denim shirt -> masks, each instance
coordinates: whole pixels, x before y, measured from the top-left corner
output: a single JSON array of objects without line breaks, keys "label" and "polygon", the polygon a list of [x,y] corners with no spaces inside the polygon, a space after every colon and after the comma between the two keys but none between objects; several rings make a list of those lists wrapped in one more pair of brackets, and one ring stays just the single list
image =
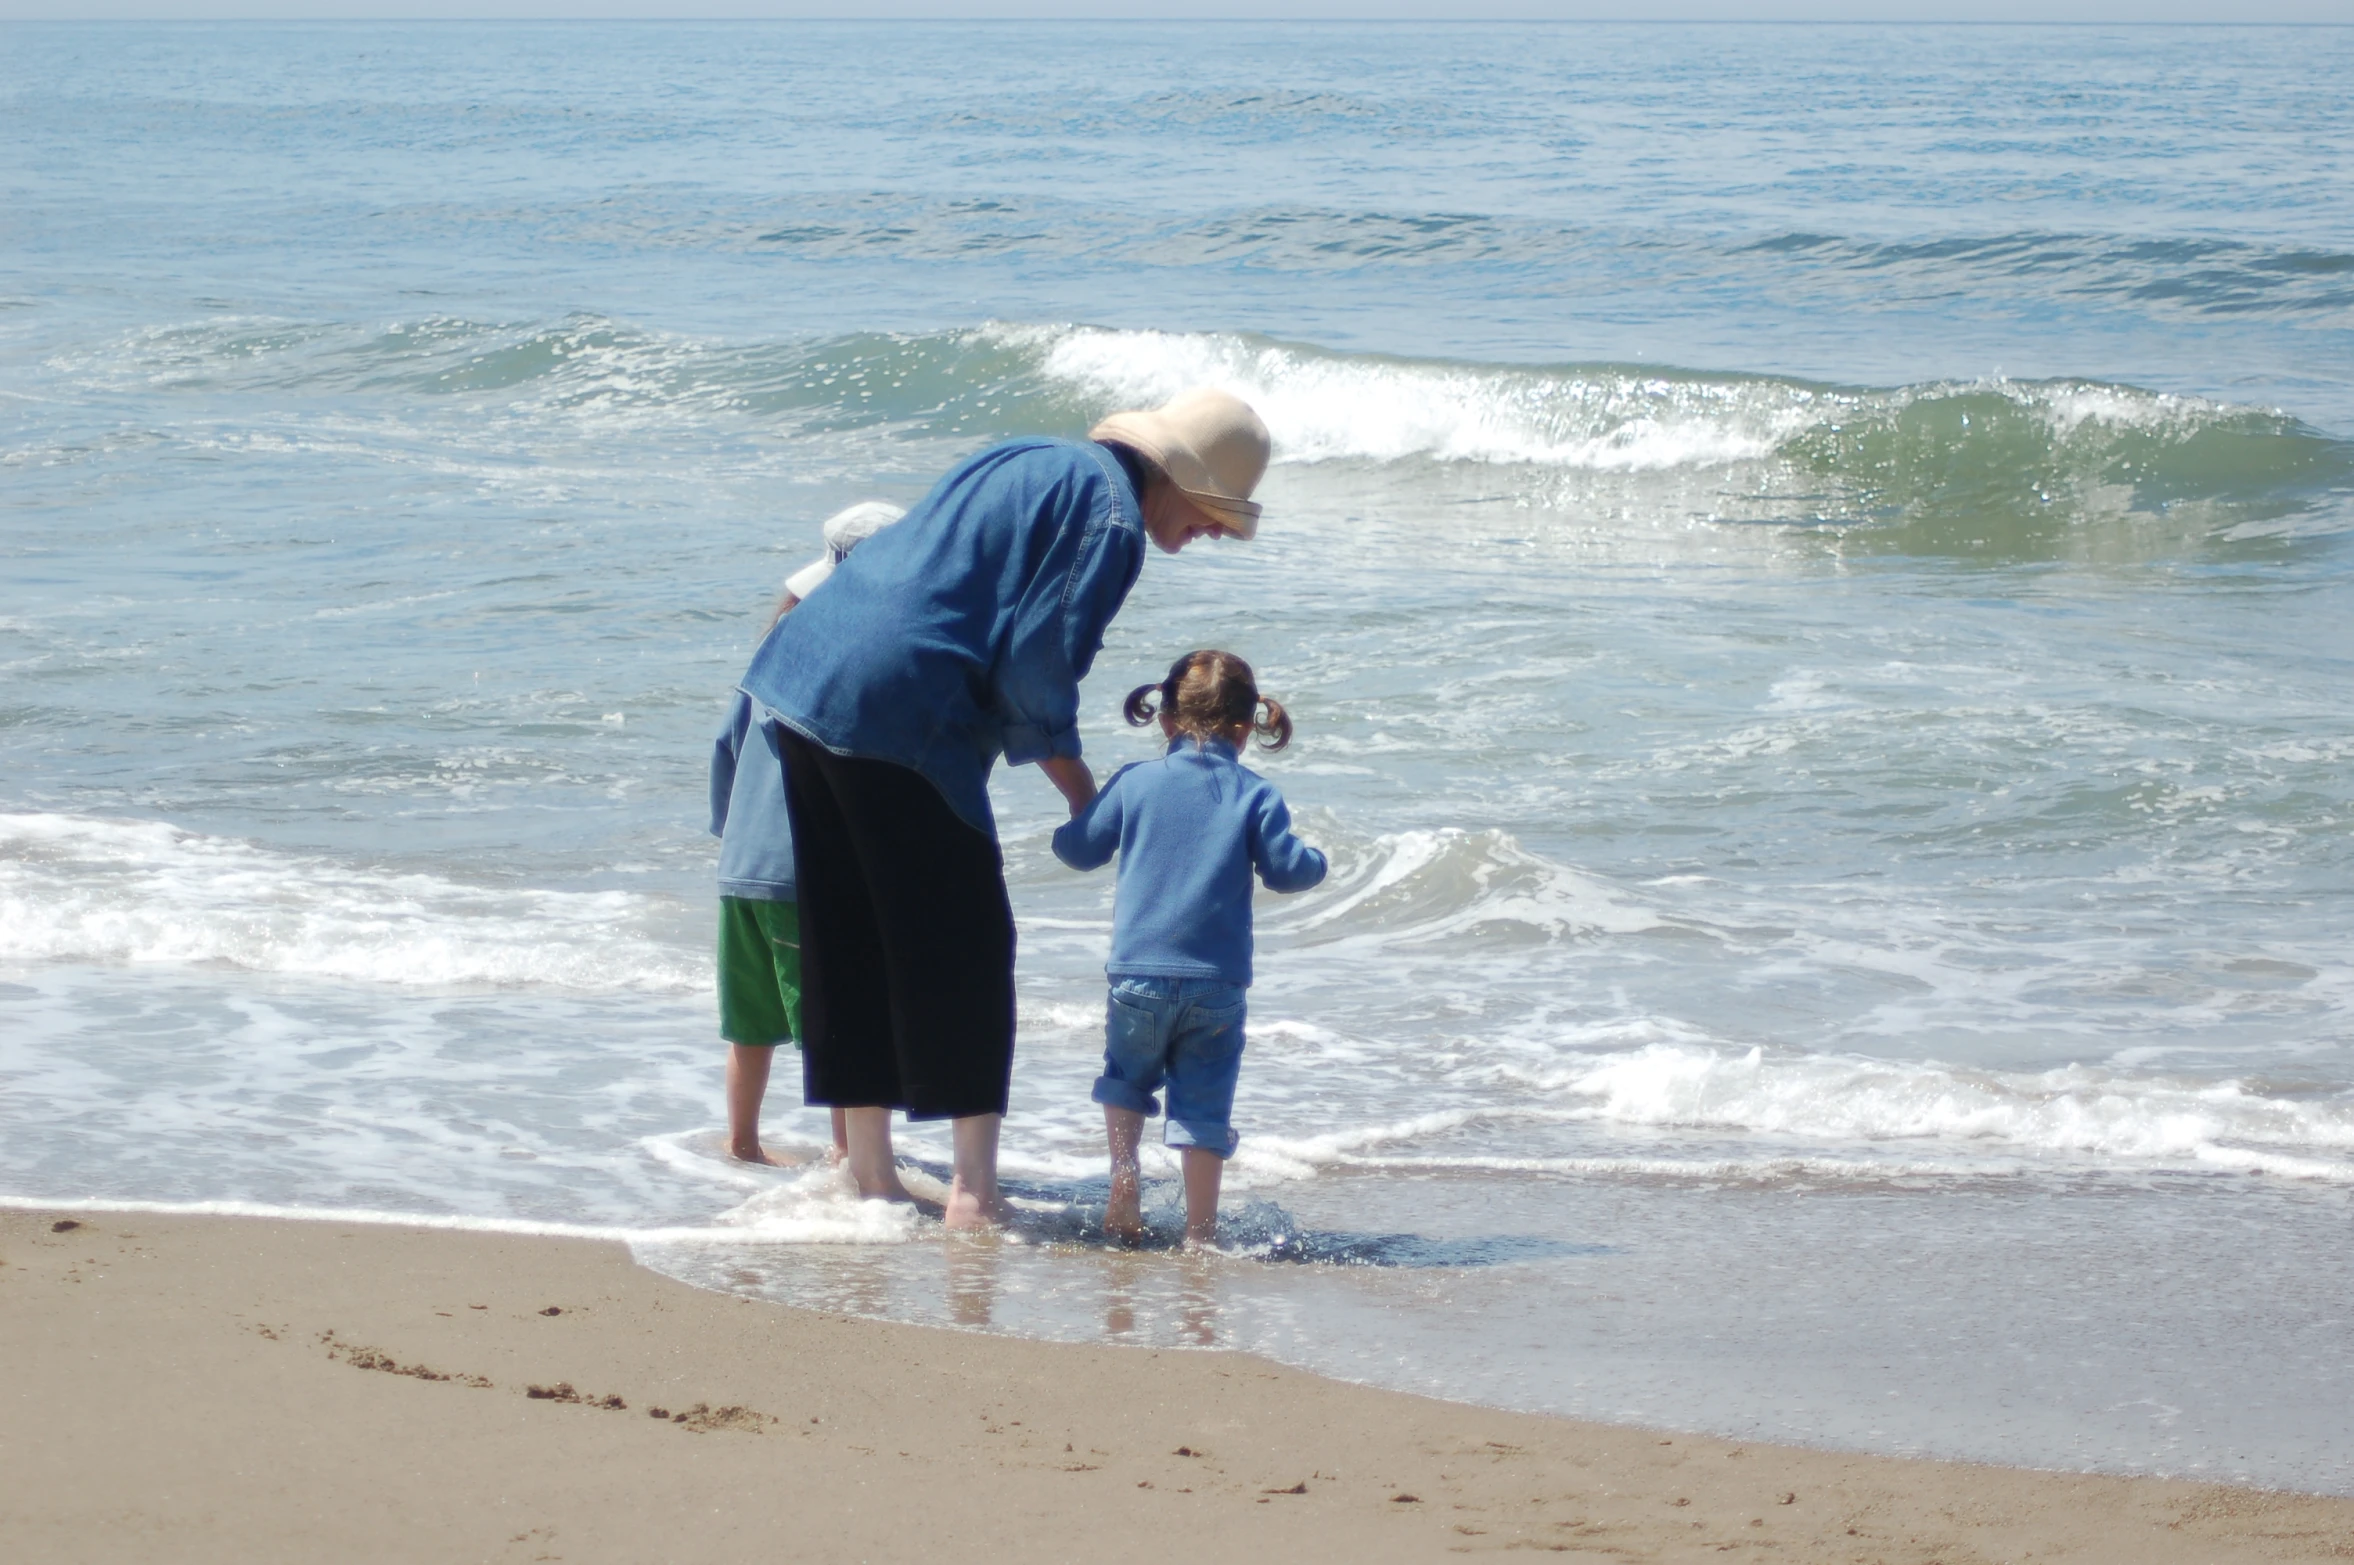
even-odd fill
[{"label": "denim shirt", "polygon": [[738,690],[714,744],[710,770],[710,832],[720,838],[717,887],[721,896],[768,901],[797,901],[797,872],[783,785],[781,757],[774,725],[747,696]]},{"label": "denim shirt", "polygon": [[818,592],[781,620],[755,654],[740,688],[801,736],[836,753],[896,763],[927,777],[961,818],[990,837],[996,833],[986,783],[999,754],[1013,764],[1079,755],[1078,688],[1143,564],[1145,538],[1136,478],[1114,449],[1091,442],[1035,438],[1000,443],[960,463],[901,521],[861,543]]},{"label": "denim shirt", "polygon": [[1326,857],[1291,834],[1288,808],[1276,787],[1240,763],[1234,748],[1218,738],[1199,742],[1182,736],[1171,740],[1163,758],[1120,768],[1090,804],[1054,833],[1051,847],[1061,862],[1078,870],[1098,868],[1119,853],[1119,876],[1108,975],[1214,979],[1247,986],[1253,977],[1252,879],[1254,870],[1272,892],[1295,892],[1312,888],[1328,873]]}]

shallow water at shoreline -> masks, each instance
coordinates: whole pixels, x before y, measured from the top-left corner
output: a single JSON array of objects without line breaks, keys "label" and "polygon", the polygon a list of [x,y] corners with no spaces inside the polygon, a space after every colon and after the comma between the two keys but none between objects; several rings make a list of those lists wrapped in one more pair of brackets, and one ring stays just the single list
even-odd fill
[{"label": "shallow water at shoreline", "polygon": [[[2354,152],[2345,29],[1268,29],[1244,52],[1183,29],[6,28],[0,127],[20,148],[0,250],[0,1093],[0,1194],[424,1216],[614,1234],[672,1275],[826,1308],[1042,1335],[1242,1346],[1345,1377],[1518,1407],[1828,1445],[2221,1477],[2349,1493],[2346,1223],[2354,1218],[2354,966],[2348,963],[2354,252],[2337,198]],[[982,1246],[717,1157],[702,763],[769,596],[841,502],[914,496],[956,455],[1004,434],[1063,431],[1207,378],[1250,395],[1277,436],[1262,539],[1151,562],[1084,692],[1089,754],[1100,769],[1143,753],[1116,700],[1190,644],[1242,651],[1302,722],[1299,745],[1262,763],[1337,868],[1326,889],[1263,904],[1226,1259],[1109,1254],[1082,1238],[1102,1177],[1091,1076],[1111,883],[1051,863],[1049,790],[1021,771],[996,783],[1022,943],[1022,1034],[1006,1164],[1031,1210],[1017,1242]],[[1019,61],[1021,91],[927,88],[926,53]],[[815,1145],[781,1071],[778,1144]]]}]

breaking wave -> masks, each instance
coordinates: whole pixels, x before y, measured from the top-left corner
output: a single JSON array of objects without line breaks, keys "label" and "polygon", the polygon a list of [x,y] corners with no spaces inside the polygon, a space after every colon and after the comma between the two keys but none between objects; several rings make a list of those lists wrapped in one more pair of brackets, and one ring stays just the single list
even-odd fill
[{"label": "breaking wave", "polygon": [[[1967,1177],[2028,1171],[2141,1172],[2176,1170],[2264,1174],[2287,1179],[2354,1184],[2354,1095],[2239,1079],[2205,1079],[2075,1065],[2039,1072],[2009,1072],[1848,1056],[1656,1043],[1628,1050],[1495,1065],[1472,1073],[1494,1090],[1489,1102],[1307,1138],[1263,1138],[1238,1153],[1239,1166],[1260,1178],[1298,1178],[1318,1171],[1511,1172],[1659,1179],[1844,1182]],[[1714,1154],[1598,1148],[1555,1157],[1467,1154],[1453,1137],[1518,1125],[1708,1134],[1720,1139]]]},{"label": "breaking wave", "polygon": [[1662,926],[1661,916],[1629,900],[1625,893],[1526,850],[1509,833],[1442,828],[1381,835],[1360,852],[1346,855],[1318,898],[1298,905],[1278,902],[1260,917],[1260,928],[1300,945],[1317,946],[1361,940],[1394,947],[1440,941],[1455,936],[1555,940],[1591,934],[1628,934]]},{"label": "breaking wave", "polygon": [[255,972],[406,985],[548,986],[574,990],[680,993],[709,987],[709,968],[695,953],[661,937],[668,903],[635,893],[486,888],[424,873],[385,873],[148,822],[40,814],[0,814],[0,960],[221,966]]},{"label": "breaking wave", "polygon": [[[1515,365],[1348,354],[1241,333],[1188,333],[1003,323],[929,334],[862,333],[813,342],[730,343],[655,332],[582,315],[557,322],[494,324],[439,317],[366,328],[223,320],[144,332],[69,370],[98,382],[208,393],[313,393],[592,423],[733,422],[749,433],[809,439],[851,432],[967,442],[1031,433],[1075,433],[1112,408],[1155,402],[1190,384],[1218,383],[1249,399],[1269,420],[1280,461],[1511,465],[1546,474],[1708,476],[1716,481],[1710,511],[1718,520],[1823,523],[1967,524],[1983,536],[2100,515],[2183,515],[2204,526],[2270,522],[2342,504],[2354,490],[2354,447],[2279,411],[2083,380],[1942,382],[1878,388],[1608,364]],[[1941,548],[1933,529],[1912,544]]]}]

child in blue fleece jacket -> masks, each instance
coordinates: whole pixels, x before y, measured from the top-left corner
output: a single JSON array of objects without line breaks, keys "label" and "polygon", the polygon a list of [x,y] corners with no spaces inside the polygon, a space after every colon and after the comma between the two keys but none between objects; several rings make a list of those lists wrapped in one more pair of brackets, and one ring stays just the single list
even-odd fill
[{"label": "child in blue fleece jacket", "polygon": [[1168,1088],[1165,1144],[1182,1149],[1188,1245],[1213,1244],[1224,1161],[1238,1145],[1230,1114],[1244,1045],[1245,992],[1252,979],[1252,875],[1278,893],[1307,890],[1325,879],[1327,860],[1291,833],[1288,809],[1278,789],[1238,761],[1254,731],[1269,750],[1289,743],[1293,725],[1280,705],[1259,695],[1250,665],[1230,653],[1198,650],[1178,659],[1161,685],[1143,685],[1128,696],[1125,716],[1140,727],[1157,717],[1168,745],[1161,758],[1124,767],[1052,839],[1056,856],[1072,868],[1088,871],[1119,857],[1104,1070],[1091,1094],[1104,1108],[1111,1167],[1106,1236],[1129,1242],[1141,1235],[1138,1147],[1144,1118],[1161,1112],[1156,1089]]}]

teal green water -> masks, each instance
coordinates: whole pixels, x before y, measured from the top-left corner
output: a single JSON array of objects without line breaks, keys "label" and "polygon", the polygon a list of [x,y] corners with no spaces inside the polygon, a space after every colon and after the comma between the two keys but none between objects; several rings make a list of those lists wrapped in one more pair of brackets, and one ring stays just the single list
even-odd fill
[{"label": "teal green water", "polygon": [[[827,1307],[1046,1335],[1242,1345],[1335,1373],[1514,1406],[1828,1444],[2353,1490],[2347,1221],[2354,1194],[2354,964],[2348,964],[2354,620],[2354,130],[2352,29],[841,26],[0,27],[0,1195],[391,1215],[618,1233],[679,1276]],[[1009,433],[1061,432],[1205,380],[1250,396],[1277,438],[1261,539],[1152,561],[1085,690],[1089,755],[1102,768],[1139,753],[1116,699],[1190,645],[1239,650],[1300,720],[1299,744],[1266,765],[1337,869],[1327,889],[1265,906],[1225,1260],[1106,1256],[1085,1238],[1102,1182],[1089,1101],[1110,888],[1051,862],[1052,792],[1024,771],[997,783],[1022,944],[1022,1036],[1006,1155],[1028,1214],[1013,1241],[983,1248],[719,1158],[702,767],[725,694],[823,514],[868,494],[908,501],[959,454]],[[819,1133],[788,1093],[771,1120],[788,1147]]]}]

